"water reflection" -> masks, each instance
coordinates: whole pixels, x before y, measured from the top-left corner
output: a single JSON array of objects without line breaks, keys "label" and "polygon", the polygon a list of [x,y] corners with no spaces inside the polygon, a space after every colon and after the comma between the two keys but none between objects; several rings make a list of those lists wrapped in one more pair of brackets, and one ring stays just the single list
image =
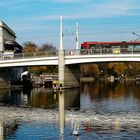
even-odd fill
[{"label": "water reflection", "polygon": [[[41,88],[34,88],[34,89],[30,91],[15,90],[11,90],[4,92],[1,94],[0,95],[0,104],[3,105],[8,105],[21,106],[25,107],[40,108],[53,109],[58,108],[59,98],[59,93],[55,92],[51,89]],[[71,90],[63,91],[62,96],[64,93],[65,103],[65,109],[73,109],[71,108],[79,109],[80,107],[80,90],[78,89],[74,89],[76,90]]]},{"label": "water reflection", "polygon": [[36,108],[42,107],[43,108],[56,108],[58,105],[57,106],[58,102],[58,94],[55,93],[55,91],[54,93],[52,89],[38,88],[36,88],[31,91],[31,95],[28,101],[28,106],[30,106]]},{"label": "water reflection", "polygon": [[59,94],[59,120],[60,130],[60,134],[63,135],[64,135],[64,131],[65,117],[65,106],[64,95],[64,91],[60,91]]},{"label": "water reflection", "polygon": [[[114,139],[118,138],[119,139],[124,138],[128,139],[130,135],[134,139],[135,137],[139,138],[140,122],[139,118],[140,116],[140,103],[139,86],[135,83],[120,83],[116,82],[112,83],[102,83],[98,81],[91,83],[86,83],[80,88],[82,89],[67,90],[57,93],[50,89],[42,88],[37,88],[30,91],[26,91],[16,90],[2,92],[0,95],[0,101],[1,105],[0,115],[5,117],[4,121],[7,121],[7,124],[2,127],[0,134],[2,134],[3,128],[5,133],[7,140],[14,139],[19,139],[25,135],[25,134],[31,138],[28,139],[38,139],[42,137],[45,139],[75,139],[105,139]],[[80,134],[78,137],[72,135],[73,127],[76,122],[79,126],[79,130]],[[4,112],[1,110],[5,108]]]},{"label": "water reflection", "polygon": [[3,126],[3,122],[1,118],[0,123],[0,140],[4,140],[4,135]]},{"label": "water reflection", "polygon": [[[65,105],[65,109],[69,110],[73,109],[77,110],[82,109],[92,109],[95,111],[101,111],[105,112],[106,111],[110,112],[133,111],[140,111],[140,96],[139,92],[140,90],[140,86],[134,82],[128,82],[123,84],[118,82],[110,83],[103,83],[99,81],[91,83],[85,83],[81,88],[81,94],[78,88],[73,90],[68,90],[64,91]],[[3,105],[11,105],[29,107],[36,108],[40,108],[53,109],[58,108],[59,104],[59,93],[55,92],[54,91],[50,89],[40,88],[34,88],[34,89],[30,91],[12,90],[7,90],[1,91],[0,96],[0,104]]]},{"label": "water reflection", "polygon": [[[133,111],[140,111],[140,93],[139,95],[140,86],[133,82],[122,83],[118,82],[111,83],[107,82],[108,83],[103,83],[99,81],[91,83],[85,83],[82,89],[81,90],[82,94],[81,95],[81,108],[90,109],[94,109],[95,111],[108,112],[115,112],[128,111],[126,112]],[[86,102],[83,101],[86,100]]]},{"label": "water reflection", "polygon": [[130,82],[124,83],[116,82],[112,83],[108,82],[104,83],[105,82],[95,81],[97,82],[90,83],[86,83],[84,84],[81,92],[85,94],[89,94],[91,100],[95,100],[98,99],[100,100],[108,98],[115,99],[119,99],[123,98],[128,97],[131,95],[140,101],[140,93],[139,95],[140,86],[138,85],[134,82]]},{"label": "water reflection", "polygon": [[[81,91],[77,88],[78,89],[72,90],[60,91],[59,94],[59,119],[60,133],[63,139],[64,132],[65,120],[65,110],[68,109],[73,109],[75,110],[80,109],[80,92],[78,91]],[[72,126],[73,124],[75,122],[72,122]]]}]

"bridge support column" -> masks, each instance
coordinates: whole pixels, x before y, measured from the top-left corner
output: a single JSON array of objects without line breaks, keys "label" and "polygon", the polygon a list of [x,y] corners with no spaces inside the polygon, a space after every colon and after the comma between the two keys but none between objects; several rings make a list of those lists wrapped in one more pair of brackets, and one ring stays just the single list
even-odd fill
[{"label": "bridge support column", "polygon": [[59,78],[59,85],[61,81],[62,85],[62,88],[70,88],[79,87],[80,85],[80,69],[79,65],[65,65],[65,61],[64,52],[65,51],[61,50],[59,52],[59,62],[58,66]]},{"label": "bridge support column", "polygon": [[59,81],[59,85],[61,81],[62,84],[62,87],[64,87],[64,73],[65,61],[64,54],[64,50],[59,50],[59,54],[58,67],[58,71]]}]

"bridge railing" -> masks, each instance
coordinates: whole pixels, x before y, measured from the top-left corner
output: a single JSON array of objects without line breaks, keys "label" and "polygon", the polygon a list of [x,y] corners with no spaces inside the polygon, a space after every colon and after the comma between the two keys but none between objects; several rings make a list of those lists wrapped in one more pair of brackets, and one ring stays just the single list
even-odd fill
[{"label": "bridge railing", "polygon": [[71,50],[65,50],[65,56],[74,55],[100,55],[115,54],[113,55],[118,54],[140,54],[140,48],[106,48],[100,49],[96,48],[98,49],[85,49],[73,50],[75,49]]},{"label": "bridge railing", "polygon": [[0,59],[3,60],[18,59],[34,58],[47,57],[53,57],[58,56],[58,51],[39,51],[41,52],[36,52],[22,53],[18,53],[14,54],[13,52],[1,53],[0,55]]},{"label": "bridge railing", "polygon": [[[76,49],[78,50],[74,49],[64,50],[65,54],[65,56],[82,55],[100,55],[115,54],[113,55],[122,54],[140,54],[140,48],[105,48],[101,49],[97,48],[98,49]],[[19,53],[15,54],[12,52],[8,52],[0,53],[0,59],[2,60],[19,59],[33,58],[50,57],[57,57],[58,55],[58,51],[42,51],[38,52],[34,52],[24,53]]]}]

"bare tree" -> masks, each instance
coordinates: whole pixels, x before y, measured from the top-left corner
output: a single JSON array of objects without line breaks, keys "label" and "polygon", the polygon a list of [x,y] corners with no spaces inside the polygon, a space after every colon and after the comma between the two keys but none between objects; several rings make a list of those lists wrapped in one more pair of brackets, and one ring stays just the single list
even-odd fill
[{"label": "bare tree", "polygon": [[38,46],[33,42],[30,41],[26,41],[28,42],[23,43],[23,52],[33,52],[37,51]]},{"label": "bare tree", "polygon": [[52,44],[46,44],[48,43],[44,44],[41,46],[41,50],[46,51],[56,51],[58,49]]}]

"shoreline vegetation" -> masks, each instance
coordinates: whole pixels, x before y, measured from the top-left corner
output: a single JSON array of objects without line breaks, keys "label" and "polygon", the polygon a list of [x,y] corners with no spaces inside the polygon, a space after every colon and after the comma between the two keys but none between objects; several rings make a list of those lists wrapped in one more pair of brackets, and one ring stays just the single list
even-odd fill
[{"label": "shoreline vegetation", "polygon": [[134,76],[122,77],[115,77],[111,76],[107,76],[105,77],[101,77],[97,79],[93,77],[81,77],[80,80],[82,82],[92,82],[97,80],[104,81],[108,81],[112,82],[116,80],[121,81],[140,81],[140,79],[136,79],[138,78]]},{"label": "shoreline vegetation", "polygon": [[[89,76],[85,77],[81,77],[80,79],[80,82],[93,82],[99,80],[99,81],[112,82],[116,81],[125,82],[133,82],[140,83],[140,76],[135,76],[137,77],[133,76],[119,77],[110,76],[106,76],[97,78],[93,77],[88,77]],[[14,84],[14,85],[9,83],[7,84],[3,84],[1,81],[0,85],[0,89],[22,89],[23,87],[23,85],[19,84],[18,85]],[[36,78],[37,81],[35,85],[35,82],[33,88],[37,87],[41,87],[38,85],[43,85],[42,82],[44,82],[39,79],[39,82]],[[58,79],[57,80],[58,82]]]}]

